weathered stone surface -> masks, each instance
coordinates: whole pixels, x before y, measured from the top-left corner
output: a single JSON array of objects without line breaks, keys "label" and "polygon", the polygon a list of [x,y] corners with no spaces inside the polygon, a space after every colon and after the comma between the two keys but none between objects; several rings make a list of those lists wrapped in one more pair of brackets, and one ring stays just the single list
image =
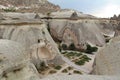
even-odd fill
[{"label": "weathered stone surface", "polygon": [[86,18],[90,19],[91,18],[97,18],[91,15],[85,14],[84,14],[75,10],[69,9],[63,9],[61,10],[60,10],[56,12],[52,12],[49,14],[47,15],[49,16],[54,19],[54,18],[61,19],[75,19]]},{"label": "weathered stone surface", "polygon": [[15,19],[13,20],[20,19],[35,19],[36,14],[34,13],[1,13],[1,14],[3,18],[8,20],[9,19]]},{"label": "weathered stone surface", "polygon": [[[36,78],[36,79],[33,80],[38,80],[39,78],[38,74],[35,67],[34,68],[34,64],[33,66],[31,62],[30,64],[30,60],[29,56],[25,50],[25,48],[20,44],[16,42],[7,40],[0,40],[0,80],[32,80],[30,79],[32,76]],[[29,75],[28,73],[29,71]]]},{"label": "weathered stone surface", "polygon": [[59,6],[51,3],[46,0],[4,0],[0,1],[0,12],[35,12],[40,13],[38,12],[42,13],[47,14],[47,13],[59,10],[61,8]]},{"label": "weathered stone surface", "polygon": [[40,13],[16,13],[18,12],[15,13],[11,12],[7,13],[3,12],[5,13],[0,13],[0,20],[4,19],[5,20],[24,20],[22,19],[28,20],[39,19],[40,20],[42,18],[47,18],[48,16],[44,14]]},{"label": "weathered stone surface", "polygon": [[120,57],[119,59],[120,55],[119,52],[120,54],[120,43],[117,38],[116,40],[115,38],[115,41],[111,41],[110,43],[103,47],[104,48],[100,50],[96,57],[95,70],[96,74],[107,75],[119,75],[120,73],[119,69],[120,65]]},{"label": "weathered stone surface", "polygon": [[[59,40],[64,41],[62,42],[68,45],[70,45],[70,43],[74,43],[78,49],[83,48],[84,50],[86,43],[92,43],[93,45],[102,46],[105,44],[105,39],[103,35],[104,32],[104,25],[99,25],[101,24],[97,21],[93,20],[81,20],[77,21],[61,20],[52,20],[49,22],[50,30],[50,31],[53,37],[58,39]],[[112,30],[108,28],[109,32],[105,32],[108,33],[112,32]],[[101,32],[102,30],[103,32]]]},{"label": "weathered stone surface", "polygon": [[65,75],[56,75],[48,76],[47,78],[43,79],[40,80],[119,80],[120,78],[119,76],[99,76],[95,75],[97,76],[93,75],[67,75],[63,74]]},{"label": "weathered stone surface", "polygon": [[[54,58],[60,54],[56,44],[55,43],[51,37],[47,29],[45,24],[37,23],[30,24],[32,23],[31,21],[29,25],[29,21],[26,25],[26,23],[24,24],[18,22],[19,23],[13,24],[15,23],[8,25],[4,25],[5,29],[3,36],[3,39],[7,39],[15,41],[21,43],[30,54],[32,60],[35,65],[39,65],[38,61],[39,62],[41,61],[54,60]],[[22,22],[24,23],[26,21]]]}]

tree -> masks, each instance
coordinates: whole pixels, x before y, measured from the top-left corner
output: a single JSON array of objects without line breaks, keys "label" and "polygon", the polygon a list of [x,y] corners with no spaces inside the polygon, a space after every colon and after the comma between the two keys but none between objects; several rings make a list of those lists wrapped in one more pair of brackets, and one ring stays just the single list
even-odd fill
[{"label": "tree", "polygon": [[62,44],[62,49],[65,50],[67,49],[67,45],[66,44]]},{"label": "tree", "polygon": [[99,49],[97,47],[93,47],[88,44],[87,43],[87,48],[84,52],[91,54],[90,53],[92,54],[92,52],[95,52]]},{"label": "tree", "polygon": [[69,46],[70,51],[71,50],[75,50],[76,49],[74,43],[71,43]]}]

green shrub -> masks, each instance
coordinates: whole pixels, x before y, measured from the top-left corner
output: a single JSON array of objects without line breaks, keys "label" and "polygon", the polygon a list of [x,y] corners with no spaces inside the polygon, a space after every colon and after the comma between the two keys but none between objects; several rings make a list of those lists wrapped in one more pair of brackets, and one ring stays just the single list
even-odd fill
[{"label": "green shrub", "polygon": [[76,49],[74,43],[71,43],[69,46],[70,51],[71,50],[75,50]]},{"label": "green shrub", "polygon": [[68,70],[72,70],[73,68],[72,67],[68,67]]},{"label": "green shrub", "polygon": [[67,45],[66,44],[62,44],[62,49],[65,50],[67,49]]},{"label": "green shrub", "polygon": [[78,57],[82,55],[82,53],[77,53],[76,56]]},{"label": "green shrub", "polygon": [[57,70],[60,70],[62,68],[59,64],[58,66],[55,66],[56,71]]},{"label": "green shrub", "polygon": [[62,54],[66,54],[68,52],[62,52]]},{"label": "green shrub", "polygon": [[75,55],[77,54],[73,52],[68,52],[68,53],[64,55],[69,58],[76,56]]},{"label": "green shrub", "polygon": [[53,74],[57,72],[58,71],[52,70],[48,73]]},{"label": "green shrub", "polygon": [[15,7],[8,7],[10,8],[2,9],[2,10],[6,12],[15,12],[16,11]]},{"label": "green shrub", "polygon": [[79,71],[74,70],[73,73],[79,74],[83,74]]},{"label": "green shrub", "polygon": [[50,16],[51,12],[49,12],[48,11],[47,16]]},{"label": "green shrub", "polygon": [[67,73],[68,71],[69,70],[65,69],[61,71],[64,73]]},{"label": "green shrub", "polygon": [[91,54],[94,52],[97,52],[98,48],[96,47],[92,47],[88,44],[87,43],[87,48],[84,52]]},{"label": "green shrub", "polygon": [[86,62],[86,61],[88,62],[92,59],[90,58],[86,55],[85,54],[82,58],[82,60]]}]

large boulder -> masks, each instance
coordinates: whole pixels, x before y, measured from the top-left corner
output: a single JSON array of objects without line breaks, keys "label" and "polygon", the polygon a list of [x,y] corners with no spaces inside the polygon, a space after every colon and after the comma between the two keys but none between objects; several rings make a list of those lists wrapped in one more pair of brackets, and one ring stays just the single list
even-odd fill
[{"label": "large boulder", "polygon": [[36,69],[32,63],[30,63],[30,58],[26,51],[25,52],[25,48],[20,44],[16,42],[7,40],[0,40],[0,80],[32,80],[30,79],[34,78],[34,80],[38,80],[39,78],[38,74],[36,70]]},{"label": "large boulder", "polygon": [[85,14],[84,14],[81,12],[75,10],[69,9],[62,9],[56,12],[52,12],[49,14],[47,15],[50,17],[54,19],[56,18],[59,19],[82,19],[80,18],[85,19],[83,18],[88,19],[92,19],[97,18],[91,15]]},{"label": "large boulder", "polygon": [[100,50],[96,57],[95,69],[95,73],[97,74],[104,75],[120,75],[120,69],[119,71],[120,63],[120,57],[119,59],[120,55],[120,43],[118,39],[120,39],[120,38],[117,38],[113,39],[110,43],[103,47],[104,48]]},{"label": "large boulder", "polygon": [[26,21],[20,22],[18,19],[18,23],[16,20],[16,22],[12,21],[10,25],[8,21],[7,23],[9,24],[7,25],[3,25],[5,26],[5,30],[3,35],[3,39],[6,39],[15,41],[21,43],[30,54],[32,60],[35,65],[39,65],[41,63],[38,63],[38,62],[46,60],[54,60],[54,59],[57,55],[58,57],[60,53],[58,49],[56,44],[51,37],[47,29],[47,26],[44,24],[40,22],[42,21],[38,21],[34,22],[36,21],[34,20],[30,22],[30,21],[26,23]]}]

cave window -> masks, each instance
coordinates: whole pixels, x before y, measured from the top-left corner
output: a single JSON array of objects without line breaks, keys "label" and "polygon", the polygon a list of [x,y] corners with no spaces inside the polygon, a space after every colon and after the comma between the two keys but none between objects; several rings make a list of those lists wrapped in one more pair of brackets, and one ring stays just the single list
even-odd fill
[{"label": "cave window", "polygon": [[40,43],[40,39],[38,39],[38,43]]}]

